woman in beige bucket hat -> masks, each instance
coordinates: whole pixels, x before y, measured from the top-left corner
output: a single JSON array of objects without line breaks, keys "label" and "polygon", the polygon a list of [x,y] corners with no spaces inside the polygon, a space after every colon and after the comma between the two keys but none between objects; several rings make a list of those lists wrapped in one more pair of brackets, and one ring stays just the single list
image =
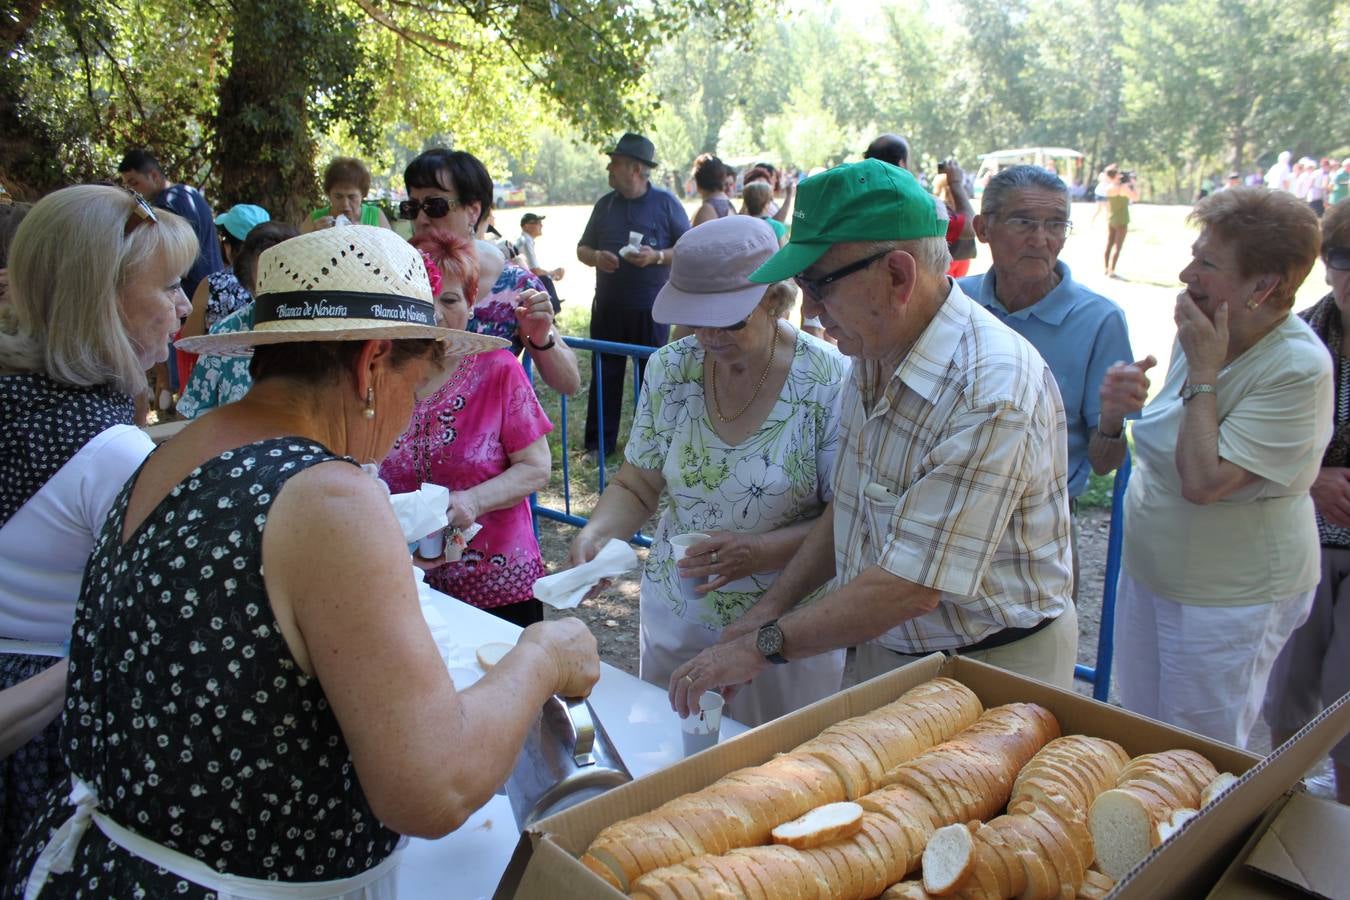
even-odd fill
[{"label": "woman in beige bucket hat", "polygon": [[[610,538],[631,536],[651,515],[661,515],[641,583],[640,676],[665,689],[674,670],[717,641],[720,631],[753,606],[798,548],[832,496],[830,484],[838,436],[837,398],[849,364],[833,346],[798,331],[778,316],[778,302],[767,285],[751,283],[748,275],[777,252],[778,240],[766,222],[747,216],[726,216],[691,229],[675,244],[671,277],[654,302],[653,317],[659,322],[689,326],[694,334],[660,348],[649,364],[621,469],[611,480],[587,526],[573,539],[572,563],[589,561]],[[843,651],[772,667],[731,697],[728,714],[749,725],[763,723],[836,692],[842,683]],[[677,560],[670,538],[692,533],[704,536]]]},{"label": "woman in beige bucket hat", "polygon": [[254,386],[243,399],[205,414],[157,449],[121,491],[91,558],[75,619],[63,737],[72,783],[52,790],[12,869],[31,896],[163,896],[393,898],[400,835],[440,836],[456,828],[505,781],[530,723],[549,694],[586,695],[599,674],[594,640],[576,619],[542,623],[525,630],[514,650],[473,688],[457,693],[420,612],[407,548],[383,487],[356,465],[380,460],[407,424],[416,393],[443,364],[444,355],[499,347],[500,340],[437,327],[426,269],[418,252],[389,230],[353,226],[315,232],[279,244],[260,256],[255,327],[250,332],[192,338],[193,351],[253,351]]}]

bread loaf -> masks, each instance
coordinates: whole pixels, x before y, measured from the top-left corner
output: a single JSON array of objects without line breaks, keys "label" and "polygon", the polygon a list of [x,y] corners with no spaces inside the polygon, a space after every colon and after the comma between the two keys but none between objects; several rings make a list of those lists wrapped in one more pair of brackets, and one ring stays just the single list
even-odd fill
[{"label": "bread loaf", "polygon": [[1085,817],[1095,796],[1112,787],[1130,759],[1116,743],[1075,734],[1050,741],[1034,755],[1015,777],[1007,813],[982,826],[969,827],[965,837],[952,828],[939,829],[923,855],[924,884],[930,893],[975,898],[1046,897],[1071,896],[1078,891],[1095,854]]},{"label": "bread loaf", "polygon": [[[858,832],[809,849],[746,847],[725,855],[749,861],[751,873],[765,868],[763,850],[776,849],[773,863],[781,877],[765,895],[774,898],[799,896],[791,884],[799,881],[808,885],[803,895],[836,898],[872,898],[916,869],[936,828],[992,814],[1005,804],[1018,771],[1037,750],[1058,734],[1058,723],[1045,709],[1031,704],[1012,704],[987,711],[973,725],[914,760],[897,767],[893,784],[857,798],[864,812]],[[643,872],[624,868],[624,860],[616,854],[615,862],[636,890],[659,897],[665,889],[690,892],[717,889],[742,890],[746,896],[760,896],[739,875],[735,884],[697,875],[715,866],[711,855]],[[1063,856],[1059,866],[1067,871],[1080,858],[1060,826],[1050,826],[1062,837],[1047,840]],[[994,893],[1012,876],[994,868],[992,851],[978,875]],[[590,854],[608,864],[611,842],[596,840]],[[815,754],[798,761],[792,754],[773,761],[817,762]],[[638,866],[657,856],[654,850],[643,849]],[[824,882],[827,892],[811,895],[809,885]],[[796,867],[791,879],[781,871],[784,866]],[[717,784],[735,780],[743,773],[735,773]],[[655,812],[677,807],[678,799]],[[970,870],[975,871],[976,857],[971,853]],[[1042,873],[1041,880],[1050,883],[1052,876]],[[1034,839],[1026,838],[1021,843],[1031,847]]]},{"label": "bread loaf", "polygon": [[1162,841],[1160,826],[1167,825],[1167,836],[1185,821],[1174,822],[1172,816],[1180,810],[1196,810],[1201,804],[1201,792],[1217,779],[1217,770],[1200,754],[1187,750],[1172,750],[1135,757],[1123,768],[1114,789],[1102,793],[1092,804],[1089,821],[1099,868],[1109,877],[1118,880]]},{"label": "bread loaf", "polygon": [[888,772],[884,779],[887,784],[902,784],[925,796],[935,808],[943,824],[987,819],[1006,806],[1018,772],[1043,746],[1059,734],[1058,723],[1048,711],[1034,704],[1003,705],[987,711],[971,726],[951,740]]},{"label": "bread loaf", "polygon": [[1014,783],[1008,806],[1011,812],[1027,805],[1046,805],[1053,802],[1052,797],[1060,798],[1085,815],[1098,794],[1115,786],[1123,769],[1129,761],[1129,756],[1119,744],[1109,740],[1081,735],[1069,735],[1052,741],[1039,751],[1019,773]]},{"label": "bread loaf", "polygon": [[[954,679],[938,678],[913,688],[893,702],[863,715],[836,724],[794,750],[762,765],[730,773],[704,789],[681,796],[649,812],[616,823],[600,831],[582,857],[582,864],[616,888],[625,892],[642,874],[705,854],[717,855],[770,842],[771,829],[826,804],[860,797],[870,792],[885,770],[943,741],[975,722],[982,709],[976,695]],[[922,844],[914,852],[916,863]]]}]

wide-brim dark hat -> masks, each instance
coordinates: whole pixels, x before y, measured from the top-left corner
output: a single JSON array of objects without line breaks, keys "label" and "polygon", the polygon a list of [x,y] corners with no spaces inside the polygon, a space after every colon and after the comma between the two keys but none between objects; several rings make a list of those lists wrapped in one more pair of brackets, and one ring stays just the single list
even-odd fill
[{"label": "wide-brim dark hat", "polygon": [[659,164],[654,160],[655,154],[654,144],[644,136],[630,132],[624,134],[618,141],[613,150],[607,152],[608,156],[623,155],[631,157],[648,166],[655,168]]}]

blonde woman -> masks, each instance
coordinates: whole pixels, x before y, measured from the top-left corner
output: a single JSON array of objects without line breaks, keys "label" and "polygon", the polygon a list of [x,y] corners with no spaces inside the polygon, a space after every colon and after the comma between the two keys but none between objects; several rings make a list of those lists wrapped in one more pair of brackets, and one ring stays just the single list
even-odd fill
[{"label": "blonde woman", "polygon": [[[83,572],[97,536],[122,485],[152,449],[151,440],[133,425],[133,399],[146,390],[145,370],[167,359],[169,340],[191,308],[179,282],[199,252],[192,228],[175,214],[156,209],[128,189],[85,184],[57,191],[36,204],[15,233],[10,259],[11,300],[0,313],[0,640],[0,687],[7,688],[47,668],[65,656]],[[49,786],[64,782],[66,772],[57,748],[58,729],[53,725],[6,760],[0,770],[0,801],[6,814],[0,825],[0,858],[7,859]]]}]

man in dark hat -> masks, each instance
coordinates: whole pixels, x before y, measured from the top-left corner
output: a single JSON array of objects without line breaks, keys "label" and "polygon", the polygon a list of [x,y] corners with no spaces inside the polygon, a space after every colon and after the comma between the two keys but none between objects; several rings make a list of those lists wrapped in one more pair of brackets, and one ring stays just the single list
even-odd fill
[{"label": "man in dark hat", "polygon": [[[594,339],[656,347],[666,343],[668,328],[653,321],[650,312],[657,293],[667,281],[674,243],[691,226],[686,212],[674,195],[651,184],[650,173],[656,166],[654,144],[641,135],[626,133],[609,153],[608,180],[612,190],[598,200],[579,242],[576,255],[583,264],[597,268],[590,334]],[[607,354],[601,356],[601,375],[591,382],[585,430],[585,449],[599,456],[600,437],[597,381],[603,390],[604,449],[607,454],[616,450],[627,358]],[[641,381],[646,361],[638,363],[637,379]]]}]

